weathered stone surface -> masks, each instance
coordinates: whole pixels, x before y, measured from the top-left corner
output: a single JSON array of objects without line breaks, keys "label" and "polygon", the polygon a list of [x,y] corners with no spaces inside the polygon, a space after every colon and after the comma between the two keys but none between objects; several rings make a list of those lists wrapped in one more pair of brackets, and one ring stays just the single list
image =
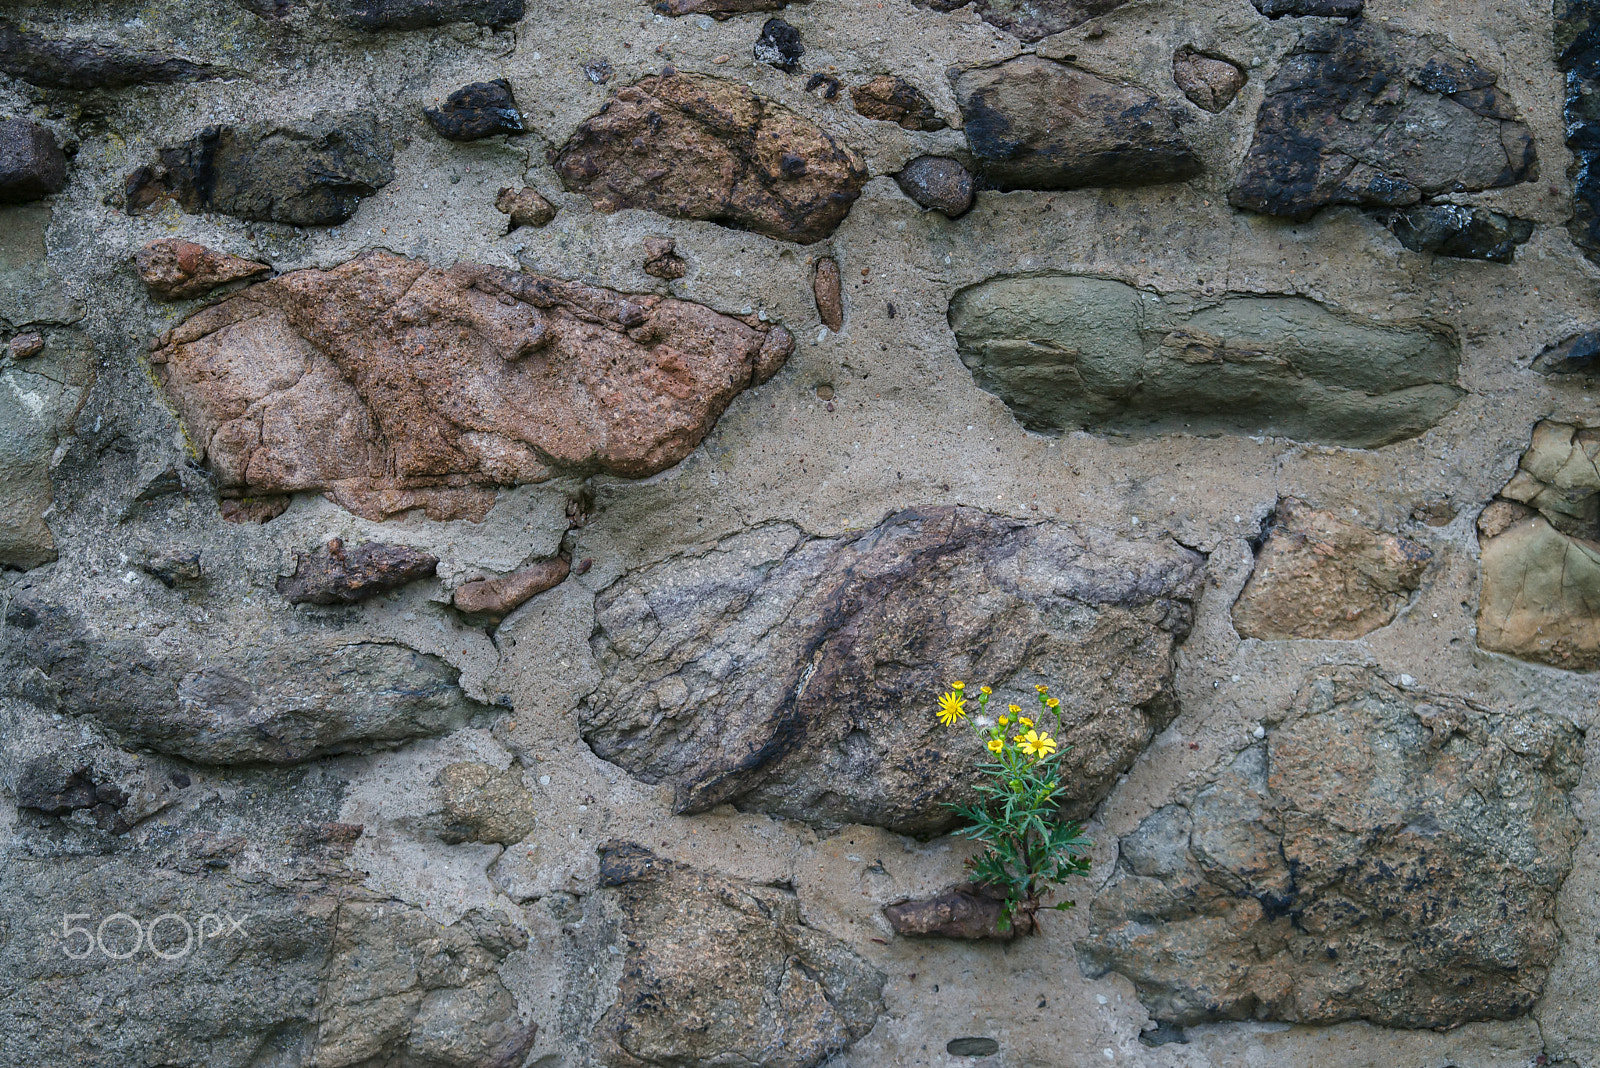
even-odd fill
[{"label": "weathered stone surface", "polygon": [[652,276],[669,280],[683,277],[687,272],[687,264],[681,256],[677,255],[675,239],[660,237],[647,237],[644,242],[645,256],[643,270]]},{"label": "weathered stone surface", "polygon": [[974,197],[974,182],[971,174],[960,161],[947,157],[921,156],[911,161],[896,177],[897,183],[903,192],[925,209],[936,210],[951,218],[957,218],[971,208]]},{"label": "weathered stone surface", "polygon": [[983,888],[968,884],[951,888],[931,898],[901,902],[885,907],[884,914],[898,935],[916,937],[938,937],[969,940],[1011,940],[1019,934],[1017,924],[1008,924],[1003,930],[999,927],[1004,905],[1004,897],[987,894]]},{"label": "weathered stone surface", "polygon": [[1588,0],[1558,0],[1554,5],[1554,36],[1558,67],[1564,72],[1566,89],[1562,115],[1565,128],[1565,143],[1574,157],[1567,173],[1573,184],[1573,214],[1567,225],[1572,241],[1593,260],[1600,255],[1600,11]]},{"label": "weathered stone surface", "polygon": [[48,600],[12,601],[0,650],[0,692],[53,712],[92,718],[133,744],[206,764],[293,763],[324,754],[383,748],[407,739],[441,734],[470,723],[486,710],[466,697],[457,685],[458,672],[442,661],[398,646],[342,636],[340,622],[308,620],[295,634],[256,630],[248,642],[229,632],[138,636]]},{"label": "weathered stone surface", "polygon": [[670,560],[631,573],[599,594],[592,642],[604,679],[579,710],[584,738],[600,756],[648,782],[672,782],[677,812],[700,812],[723,803],[817,823],[871,823],[909,834],[947,829],[955,819],[944,804],[971,798],[971,765],[986,755],[969,731],[941,728],[931,710],[932,695],[952,678],[988,680],[998,701],[1032,699],[1034,683],[1049,683],[1063,700],[1069,809],[1079,815],[1092,809],[1156,731],[1172,717],[1174,646],[1186,635],[1203,559],[1169,542],[1132,543],[1098,532],[1003,518],[963,507],[903,512],[858,535],[815,539],[786,524],[767,525],[725,539],[705,554]]},{"label": "weathered stone surface", "polygon": [[1119,282],[1075,275],[996,279],[957,293],[948,314],[962,358],[979,386],[1001,397],[1029,430],[1100,428],[1136,433],[1174,432],[1270,434],[1370,449],[1422,433],[1455,407],[1461,394],[1454,384],[1460,347],[1453,333],[1434,324],[1376,325],[1338,316],[1320,304],[1302,297],[1229,295],[1195,312],[1187,302],[1168,302]]},{"label": "weathered stone surface", "polygon": [[1440,194],[1510,186],[1537,176],[1535,140],[1495,75],[1453,47],[1422,36],[1387,30],[1377,23],[1360,21],[1306,34],[1268,83],[1251,147],[1228,199],[1237,208],[1303,220],[1328,205],[1347,204],[1400,207]]},{"label": "weathered stone surface", "polygon": [[557,155],[555,165],[568,189],[591,196],[601,211],[643,208],[674,217],[706,220],[784,240],[811,243],[830,235],[859,196],[868,176],[863,160],[816,125],[738,84],[689,73],[647,78],[620,91],[600,112],[583,123]]},{"label": "weathered stone surface", "polygon": [[[705,14],[719,21],[743,14],[784,9],[791,0],[657,0],[653,4],[654,10],[660,14],[674,17],[697,14]],[[803,0],[792,0],[792,2],[803,2]]]},{"label": "weathered stone surface", "polygon": [[1534,224],[1530,221],[1507,216],[1485,209],[1445,204],[1441,205],[1419,205],[1397,211],[1389,215],[1385,223],[1405,248],[1417,252],[1506,263],[1513,263],[1517,246],[1527,242],[1533,234]]},{"label": "weathered stone surface", "polygon": [[45,340],[42,334],[37,332],[29,332],[16,335],[7,342],[7,350],[11,358],[17,360],[31,359],[44,351],[45,345]]},{"label": "weathered stone surface", "polygon": [[1537,424],[1515,475],[1479,520],[1482,578],[1478,617],[1478,641],[1481,647],[1557,667],[1588,671],[1600,666],[1600,548],[1600,430],[1549,420]]},{"label": "weathered stone surface", "polygon": [[392,30],[414,30],[456,22],[469,22],[498,29],[507,27],[519,21],[524,15],[524,0],[334,0],[332,7],[335,17],[351,28],[369,32]]},{"label": "weathered stone surface", "polygon": [[201,296],[219,286],[235,281],[257,277],[272,272],[269,265],[241,258],[181,239],[165,238],[151,241],[136,254],[136,263],[142,281],[152,294],[163,300],[177,300]]},{"label": "weathered stone surface", "polygon": [[1399,690],[1363,670],[1346,667],[1312,679],[1262,743],[1245,749],[1218,779],[1189,798],[1160,809],[1122,840],[1115,876],[1092,904],[1090,931],[1078,945],[1080,965],[1091,976],[1114,970],[1131,979],[1154,1019],[1172,1025],[1253,1018],[1314,1025],[1361,1018],[1392,1028],[1440,1028],[1525,1014],[1537,999],[1562,937],[1553,913],[1581,831],[1567,795],[1579,781],[1583,735],[1567,721],[1535,710],[1494,713],[1457,698]]},{"label": "weathered stone surface", "polygon": [[197,582],[202,578],[201,551],[168,549],[149,552],[141,567],[170,589],[179,584],[189,585]]},{"label": "weathered stone surface", "polygon": [[322,490],[343,506],[372,519],[419,507],[435,518],[481,518],[493,504],[495,486],[542,481],[561,471],[644,477],[688,456],[736,394],[776,372],[792,349],[793,339],[783,328],[722,315],[700,305],[652,295],[639,296],[469,263],[443,270],[384,252],[372,252],[331,270],[301,269],[257,285],[195,315],[163,338],[150,357],[155,376],[183,417],[189,437],[214,474],[224,498]]},{"label": "weathered stone surface", "polygon": [[509,232],[524,226],[542,227],[556,217],[557,209],[549,201],[532,188],[525,187],[520,190],[505,188],[500,190],[496,200],[496,209],[509,216]]},{"label": "weathered stone surface", "polygon": [[14,118],[0,121],[0,203],[19,203],[38,199],[60,191],[66,183],[66,159],[49,130],[26,119]]},{"label": "weathered stone surface", "polygon": [[815,1068],[866,1034],[877,1021],[885,977],[836,939],[803,923],[797,896],[789,889],[731,881],[657,858],[633,843],[611,842],[601,847],[602,880],[622,909],[626,954],[616,999],[595,1028],[595,1042],[600,1062],[612,1068],[644,1068],[651,1065],[759,1064],[768,1068]]},{"label": "weathered stone surface", "polygon": [[1129,0],[913,0],[919,5],[946,12],[953,11],[971,5],[984,20],[1030,43],[1080,25],[1121,6]]},{"label": "weathered stone surface", "polygon": [[1600,370],[1600,334],[1600,330],[1590,330],[1575,335],[1542,351],[1530,364],[1533,370],[1546,374],[1593,374]]},{"label": "weathered stone surface", "polygon": [[1192,103],[1208,112],[1218,113],[1227,108],[1247,82],[1247,75],[1239,65],[1224,58],[1199,53],[1187,48],[1183,48],[1174,53],[1173,62],[1174,81]]},{"label": "weathered stone surface", "polygon": [[504,78],[491,81],[471,83],[451,93],[443,106],[424,108],[424,114],[431,126],[442,136],[452,141],[467,142],[502,134],[518,134],[526,131],[522,115],[516,104],[510,84]]},{"label": "weathered stone surface", "polygon": [[521,770],[515,763],[502,772],[487,764],[458,761],[443,768],[437,778],[443,801],[441,839],[451,844],[467,841],[494,842],[509,845],[520,841],[534,829],[538,819],[531,794],[523,784]]},{"label": "weathered stone surface", "polygon": [[56,559],[55,541],[44,517],[54,501],[54,490],[50,473],[56,449],[68,434],[88,390],[91,354],[81,336],[63,332],[45,353],[22,363],[0,365],[0,566],[32,568]]},{"label": "weathered stone surface", "polygon": [[1409,539],[1369,530],[1290,497],[1280,500],[1251,575],[1233,609],[1234,624],[1241,636],[1265,640],[1322,639],[1351,640],[1391,623],[1417,589],[1433,553]]},{"label": "weathered stone surface", "polygon": [[1300,17],[1340,17],[1353,18],[1361,16],[1365,0],[1252,0],[1257,10],[1269,18],[1275,19],[1287,16]]},{"label": "weathered stone surface", "polygon": [[557,585],[567,577],[571,563],[565,558],[557,557],[510,574],[491,579],[482,579],[466,583],[454,590],[453,603],[463,612],[505,616],[536,595]]},{"label": "weathered stone surface", "polygon": [[188,213],[214,211],[247,220],[278,222],[304,226],[332,226],[353,216],[362,199],[393,180],[392,144],[371,114],[360,112],[320,112],[304,123],[239,127],[223,125],[207,127],[185,143],[159,150],[157,163],[137,169],[125,179],[125,208],[134,215],[152,210],[168,199]]},{"label": "weathered stone surface", "polygon": [[799,30],[778,17],[766,21],[753,47],[753,57],[758,62],[767,64],[792,74],[800,71],[802,58],[806,50]]},{"label": "weathered stone surface", "polygon": [[813,276],[813,295],[819,318],[828,329],[836,332],[842,329],[844,320],[841,273],[837,261],[831,257],[823,257],[817,261]]},{"label": "weathered stone surface", "polygon": [[190,82],[226,76],[227,69],[156,52],[127,49],[119,45],[80,39],[52,39],[24,30],[7,20],[0,19],[0,71],[36,86],[79,90],[112,89],[138,84]]},{"label": "weathered stone surface", "polygon": [[968,69],[955,80],[956,96],[964,114],[966,139],[983,177],[998,189],[1068,189],[1093,186],[1131,186],[1183,181],[1200,174],[1201,165],[1160,100],[1140,88],[1108,82],[1074,66],[1026,54],[994,66]]},{"label": "weathered stone surface", "polygon": [[928,132],[944,129],[946,124],[925,94],[901,77],[885,74],[850,89],[850,95],[856,111],[868,119],[893,122],[907,129]]},{"label": "weathered stone surface", "polygon": [[295,572],[278,580],[276,587],[279,594],[292,604],[306,603],[320,605],[353,604],[421,578],[432,576],[438,563],[437,557],[409,547],[370,542],[347,548],[340,539],[335,538],[314,552],[297,555]]}]

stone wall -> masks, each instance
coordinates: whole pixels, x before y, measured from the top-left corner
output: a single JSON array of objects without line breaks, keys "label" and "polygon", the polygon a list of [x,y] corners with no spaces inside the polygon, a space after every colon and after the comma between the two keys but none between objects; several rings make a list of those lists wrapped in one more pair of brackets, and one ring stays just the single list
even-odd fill
[{"label": "stone wall", "polygon": [[[0,13],[0,1061],[51,1068],[381,1068],[981,1065],[1600,1067],[1600,847],[1595,834],[1600,648],[1600,139],[1600,5],[1586,0],[587,0],[12,1]],[[934,691],[956,676],[991,684],[1002,701],[1050,684],[1070,724],[1069,807],[1095,841],[1093,873],[1034,938],[981,936],[992,901],[961,888],[972,845],[948,834],[980,753],[933,721]]]}]

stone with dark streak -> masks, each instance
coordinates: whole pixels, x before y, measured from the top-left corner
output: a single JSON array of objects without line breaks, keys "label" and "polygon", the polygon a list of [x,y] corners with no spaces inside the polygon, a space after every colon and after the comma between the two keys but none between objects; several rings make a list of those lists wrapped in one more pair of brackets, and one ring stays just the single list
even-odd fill
[{"label": "stone with dark streak", "polygon": [[191,82],[227,76],[227,69],[158,52],[128,48],[118,44],[82,39],[55,39],[25,30],[7,20],[0,19],[0,71],[35,86],[79,90],[124,88],[131,85]]},{"label": "stone with dark streak", "polygon": [[658,14],[674,17],[700,14],[707,15],[719,21],[724,21],[735,16],[750,13],[782,10],[791,2],[803,2],[803,0],[653,0],[652,6]]},{"label": "stone with dark streak", "polygon": [[347,548],[340,539],[334,538],[321,548],[309,554],[297,554],[297,565],[294,574],[279,579],[276,585],[278,593],[292,604],[308,603],[318,605],[353,604],[435,573],[438,559],[430,554],[405,546],[366,542]]},{"label": "stone with dark streak", "polygon": [[909,130],[928,132],[943,129],[946,125],[931,102],[923,92],[899,76],[885,74],[851,88],[850,93],[853,105],[858,113],[869,119],[893,122]]}]

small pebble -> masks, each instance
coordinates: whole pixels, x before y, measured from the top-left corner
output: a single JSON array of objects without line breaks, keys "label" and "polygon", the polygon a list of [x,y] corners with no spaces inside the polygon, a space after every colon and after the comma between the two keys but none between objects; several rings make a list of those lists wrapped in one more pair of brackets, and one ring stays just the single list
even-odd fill
[{"label": "small pebble", "polygon": [[719,54],[711,60],[715,64],[720,65],[728,63],[731,57],[727,54]]}]

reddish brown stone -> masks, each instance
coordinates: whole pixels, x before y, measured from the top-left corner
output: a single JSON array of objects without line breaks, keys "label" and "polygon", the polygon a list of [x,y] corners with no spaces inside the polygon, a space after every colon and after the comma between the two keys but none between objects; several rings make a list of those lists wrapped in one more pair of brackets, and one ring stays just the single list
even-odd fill
[{"label": "reddish brown stone", "polygon": [[843,310],[840,269],[836,261],[829,256],[818,260],[813,280],[814,296],[819,318],[829,330],[836,332],[843,328]]},{"label": "reddish brown stone", "polygon": [[647,274],[669,280],[683,277],[687,270],[687,263],[675,252],[675,240],[670,238],[656,237],[648,237],[644,243],[646,257],[643,269]]},{"label": "reddish brown stone", "polygon": [[869,119],[894,122],[906,129],[931,132],[943,129],[946,125],[930,101],[921,91],[901,77],[884,74],[850,90],[852,101],[857,112]]},{"label": "reddish brown stone", "polygon": [[536,595],[556,586],[567,577],[570,567],[569,560],[558,557],[510,574],[491,579],[482,579],[466,583],[456,589],[453,596],[454,605],[463,612],[502,616],[506,615]]},{"label": "reddish brown stone", "polygon": [[735,83],[690,73],[650,77],[620,91],[601,111],[580,125],[554,162],[567,188],[591,197],[602,212],[640,207],[673,217],[711,221],[781,239],[808,244],[829,236],[844,218],[869,177],[863,161],[813,123]]},{"label": "reddish brown stone", "polygon": [[883,912],[897,934],[904,936],[940,937],[971,940],[987,939],[1010,940],[1019,932],[1016,924],[1009,924],[1002,930],[1000,922],[1004,901],[970,885],[964,885],[951,888],[929,899],[906,901],[886,907]]},{"label": "reddish brown stone", "polygon": [[776,372],[792,350],[793,339],[785,329],[657,295],[629,296],[605,289],[468,263],[442,269],[377,250],[331,270],[302,269],[254,286],[200,312],[158,340],[150,358],[155,377],[171,399],[224,497],[254,497],[318,489],[356,514],[375,519],[420,507],[432,518],[481,518],[494,503],[494,487],[542,481],[561,473],[645,477],[678,463],[698,444],[736,394]]},{"label": "reddish brown stone", "polygon": [[189,241],[167,238],[150,242],[136,254],[136,261],[141,279],[152,294],[163,300],[176,300],[200,296],[217,287],[230,282],[254,277],[271,272],[270,266],[217,251]]},{"label": "reddish brown stone", "polygon": [[525,226],[538,228],[545,225],[555,217],[557,210],[547,199],[531,188],[520,189],[502,188],[497,195],[496,209],[510,217],[510,231]]},{"label": "reddish brown stone", "polygon": [[348,549],[339,538],[335,538],[311,554],[298,554],[294,575],[280,578],[276,585],[277,591],[291,603],[308,603],[320,605],[351,604],[435,573],[437,557],[409,547],[369,542]]}]

